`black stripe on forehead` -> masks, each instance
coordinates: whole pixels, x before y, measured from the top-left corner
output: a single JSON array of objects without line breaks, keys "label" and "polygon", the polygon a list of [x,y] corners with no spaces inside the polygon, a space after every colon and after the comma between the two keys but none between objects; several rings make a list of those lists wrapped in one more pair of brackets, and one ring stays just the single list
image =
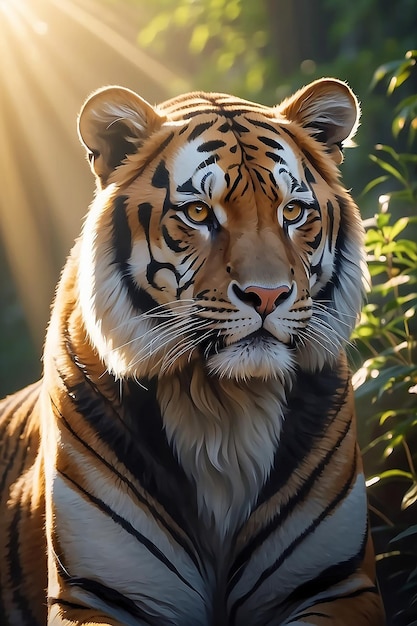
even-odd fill
[{"label": "black stripe on forehead", "polygon": [[247,117],[247,121],[256,127],[265,129],[277,135],[279,134],[277,127],[276,127],[269,123],[261,120],[257,120]]},{"label": "black stripe on forehead", "polygon": [[309,190],[308,186],[306,185],[304,181],[300,181],[296,179],[294,175],[288,170],[286,170],[286,171],[289,176],[291,180],[291,193],[297,192],[299,193],[308,192]]},{"label": "black stripe on forehead", "polygon": [[187,138],[188,141],[191,141],[195,139],[200,136],[203,132],[210,128],[214,123],[214,119],[210,121],[204,122],[196,125]]},{"label": "black stripe on forehead", "polygon": [[200,163],[195,169],[191,177],[187,179],[184,183],[176,187],[177,192],[182,193],[195,194],[199,194],[202,190],[204,193],[204,184],[207,177],[207,174],[202,178],[200,190],[195,187],[193,183],[193,177],[197,171],[198,171],[213,164],[218,160],[218,154],[214,154],[209,157]]},{"label": "black stripe on forehead", "polygon": [[205,142],[197,147],[197,151],[200,152],[210,152],[218,149],[225,146],[226,144],[227,143],[222,140],[210,140],[206,142]]}]

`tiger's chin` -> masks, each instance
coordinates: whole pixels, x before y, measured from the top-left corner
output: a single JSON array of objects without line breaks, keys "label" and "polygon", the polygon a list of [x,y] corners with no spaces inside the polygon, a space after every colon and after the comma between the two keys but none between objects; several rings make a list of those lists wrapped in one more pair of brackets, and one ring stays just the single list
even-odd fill
[{"label": "tiger's chin", "polygon": [[289,383],[295,366],[293,352],[291,348],[275,339],[245,338],[221,349],[218,353],[212,355],[207,359],[207,364],[210,374],[222,378],[234,379],[238,381],[246,382],[251,379],[274,380],[279,380],[283,383]]}]

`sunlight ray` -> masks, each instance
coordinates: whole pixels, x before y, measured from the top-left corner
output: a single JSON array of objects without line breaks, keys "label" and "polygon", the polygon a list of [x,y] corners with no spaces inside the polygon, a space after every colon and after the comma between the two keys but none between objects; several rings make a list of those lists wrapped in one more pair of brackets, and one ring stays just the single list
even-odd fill
[{"label": "sunlight ray", "polygon": [[0,78],[0,116],[3,124],[0,157],[2,176],[2,192],[0,200],[1,239],[34,337],[40,350],[54,288],[65,257],[80,228],[81,219],[93,197],[93,179],[84,161],[84,152],[79,143],[76,130],[76,119],[83,100],[94,89],[109,82],[104,76],[111,58],[110,72],[119,75],[118,83],[126,83],[125,74],[136,72],[138,82],[153,91],[167,94],[170,85],[186,86],[181,78],[150,57],[122,35],[113,24],[117,6],[106,6],[106,20],[100,21],[103,6],[99,0],[78,3],[72,0],[0,0],[0,52],[2,63]]},{"label": "sunlight ray", "polygon": [[127,61],[135,65],[151,79],[160,81],[164,86],[171,85],[173,90],[188,90],[189,86],[188,81],[184,78],[173,72],[164,65],[151,57],[137,46],[128,41],[106,24],[84,9],[71,0],[50,0],[57,8],[85,29],[95,36],[100,38],[104,43]]}]

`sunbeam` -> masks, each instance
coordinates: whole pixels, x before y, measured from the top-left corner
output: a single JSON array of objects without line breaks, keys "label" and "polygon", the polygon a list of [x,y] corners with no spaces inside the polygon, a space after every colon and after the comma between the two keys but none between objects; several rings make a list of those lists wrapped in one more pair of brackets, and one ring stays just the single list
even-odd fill
[{"label": "sunbeam", "polygon": [[136,38],[145,18],[136,5],[125,0],[115,3],[109,3],[96,0],[0,0],[0,129],[1,135],[0,152],[1,192],[0,199],[0,238],[28,324],[39,351],[41,347],[55,285],[66,255],[81,226],[81,221],[93,196],[93,180],[77,138],[76,117],[83,101],[92,90],[107,84],[121,84],[137,91],[150,101],[158,101],[188,87],[184,80],[137,47]]}]

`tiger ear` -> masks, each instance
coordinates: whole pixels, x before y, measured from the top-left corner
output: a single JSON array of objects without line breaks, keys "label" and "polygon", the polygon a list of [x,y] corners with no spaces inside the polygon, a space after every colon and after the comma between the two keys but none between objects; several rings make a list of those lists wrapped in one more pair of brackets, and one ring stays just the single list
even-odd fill
[{"label": "tiger ear", "polygon": [[279,107],[279,112],[289,120],[299,123],[303,127],[313,129],[316,139],[327,144],[330,154],[337,164],[341,163],[343,159],[342,151],[343,143],[352,138],[356,131],[359,123],[360,111],[358,100],[352,91],[344,82],[330,78],[324,78],[315,81],[306,86],[284,101]]},{"label": "tiger ear", "polygon": [[136,152],[143,139],[161,126],[165,119],[148,103],[134,92],[128,89],[116,86],[101,88],[92,94],[83,105],[78,118],[78,131],[81,142],[86,147],[92,170],[100,180],[101,186],[105,186],[111,172],[130,154]]}]

